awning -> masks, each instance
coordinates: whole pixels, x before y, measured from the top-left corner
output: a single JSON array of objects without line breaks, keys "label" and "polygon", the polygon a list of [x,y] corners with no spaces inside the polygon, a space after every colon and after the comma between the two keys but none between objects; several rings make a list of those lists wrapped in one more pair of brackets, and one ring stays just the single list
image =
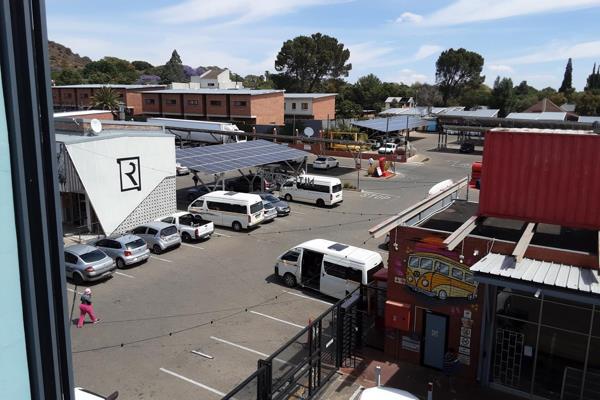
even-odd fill
[{"label": "awning", "polygon": [[521,261],[516,261],[513,256],[493,253],[489,253],[470,268],[474,275],[476,280],[483,283],[509,287],[531,291],[541,290],[551,296],[600,305],[600,274],[598,270],[570,265],[536,260],[525,258]]}]

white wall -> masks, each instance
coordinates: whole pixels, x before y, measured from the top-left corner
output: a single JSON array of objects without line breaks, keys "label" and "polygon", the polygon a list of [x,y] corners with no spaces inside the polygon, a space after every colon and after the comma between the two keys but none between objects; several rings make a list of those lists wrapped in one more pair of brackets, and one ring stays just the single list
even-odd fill
[{"label": "white wall", "polygon": [[[308,99],[284,99],[285,106],[284,110],[284,114],[289,115],[304,115],[308,116],[313,115],[313,106],[312,99],[306,98]],[[308,110],[302,110],[302,103],[308,103]],[[296,108],[294,111],[292,108],[292,103],[296,103]]]},{"label": "white wall", "polygon": [[[108,235],[112,234],[122,223],[150,194],[159,185],[167,178],[175,175],[175,150],[174,137],[166,136],[152,137],[141,136],[137,137],[125,137],[109,138],[79,143],[67,144],[67,149],[104,232]],[[139,157],[139,173],[141,191],[137,189],[122,191],[121,179],[123,178],[126,189],[132,185],[126,176],[122,177],[117,159]],[[129,171],[129,161],[123,161],[121,167]],[[173,196],[174,203],[176,194],[174,190],[164,195]]]}]

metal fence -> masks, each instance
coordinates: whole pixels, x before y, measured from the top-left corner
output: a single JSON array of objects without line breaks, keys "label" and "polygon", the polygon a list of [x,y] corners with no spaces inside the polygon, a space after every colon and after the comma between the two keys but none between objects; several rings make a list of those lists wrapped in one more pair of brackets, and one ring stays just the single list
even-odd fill
[{"label": "metal fence", "polygon": [[357,289],[338,302],[311,323],[265,360],[259,360],[256,371],[224,397],[223,400],[261,400],[312,399],[340,367],[354,367],[356,363],[356,356],[362,346],[369,345],[383,346],[383,336],[377,334],[378,303],[382,300],[385,304],[385,290],[372,286]]}]

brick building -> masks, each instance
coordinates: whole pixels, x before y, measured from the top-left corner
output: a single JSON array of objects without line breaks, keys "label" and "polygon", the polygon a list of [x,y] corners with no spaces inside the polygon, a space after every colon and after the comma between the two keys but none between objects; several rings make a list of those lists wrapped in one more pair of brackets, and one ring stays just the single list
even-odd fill
[{"label": "brick building", "polygon": [[162,117],[209,120],[214,121],[238,121],[251,124],[266,125],[283,125],[284,121],[283,109],[284,99],[283,90],[265,90],[233,89],[229,90],[209,89],[171,89],[148,91],[142,93],[143,105],[143,113],[149,117]]},{"label": "brick building", "polygon": [[55,111],[62,111],[81,110],[88,109],[91,105],[92,99],[96,91],[104,87],[108,87],[114,90],[119,96],[119,100],[124,103],[129,115],[137,115],[142,113],[142,99],[141,92],[148,90],[156,90],[165,87],[161,85],[144,85],[98,84],[82,84],[78,85],[52,86],[53,107]]},{"label": "brick building", "polygon": [[332,93],[285,93],[284,97],[285,101],[284,107],[286,120],[294,119],[326,120],[329,119],[334,120],[336,107],[336,94]]}]

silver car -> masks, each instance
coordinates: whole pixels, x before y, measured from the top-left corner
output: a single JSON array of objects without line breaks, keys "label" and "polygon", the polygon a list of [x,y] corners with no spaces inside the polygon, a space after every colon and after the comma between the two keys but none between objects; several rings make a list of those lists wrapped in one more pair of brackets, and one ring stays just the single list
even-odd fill
[{"label": "silver car", "polygon": [[175,225],[157,221],[153,221],[139,226],[133,229],[131,233],[138,236],[144,240],[149,248],[156,254],[160,254],[167,249],[173,247],[177,247],[181,245],[181,238]]},{"label": "silver car", "polygon": [[265,200],[262,200],[263,204],[263,210],[264,218],[262,222],[264,223],[273,221],[277,216],[277,210],[274,205],[272,205],[269,201]]},{"label": "silver car", "polygon": [[126,266],[146,261],[150,255],[150,251],[145,241],[141,238],[137,236],[129,234],[119,236],[104,238],[91,243],[89,243],[100,249],[113,259],[116,263],[117,268],[122,268]]},{"label": "silver car", "polygon": [[87,281],[93,281],[110,277],[116,268],[115,262],[101,250],[86,244],[76,244],[64,248],[64,253],[66,272],[67,277],[72,279],[78,284]]}]

